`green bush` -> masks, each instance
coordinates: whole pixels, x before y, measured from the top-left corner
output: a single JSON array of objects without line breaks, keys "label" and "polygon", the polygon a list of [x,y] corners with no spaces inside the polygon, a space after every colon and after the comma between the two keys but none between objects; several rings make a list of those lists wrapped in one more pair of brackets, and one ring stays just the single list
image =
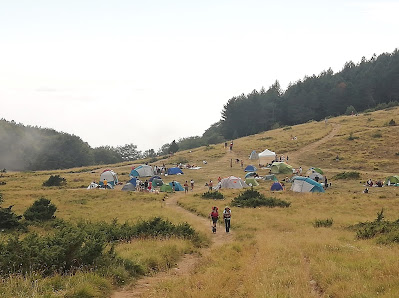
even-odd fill
[{"label": "green bush", "polygon": [[382,137],[382,133],[378,131],[379,132],[377,132],[373,134],[372,135],[373,138],[381,138]]},{"label": "green bush", "polygon": [[59,176],[61,175],[51,175],[49,179],[42,184],[42,185],[47,187],[54,186],[62,186],[66,185],[66,179],[62,177]]},{"label": "green bush", "polygon": [[259,206],[276,207],[289,207],[291,203],[286,201],[271,197],[267,198],[262,194],[255,190],[251,189],[247,189],[237,197],[233,199],[232,204],[232,206],[241,207],[252,207],[254,208]]},{"label": "green bush", "polygon": [[209,191],[204,193],[200,196],[205,199],[224,200],[224,196],[221,192],[215,191]]},{"label": "green bush", "polygon": [[396,126],[396,122],[392,119],[391,119],[388,124],[390,126]]},{"label": "green bush", "polygon": [[352,172],[346,172],[338,173],[337,175],[333,176],[333,179],[359,179],[360,177],[360,173],[355,171],[350,171]]},{"label": "green bush", "polygon": [[333,221],[332,217],[331,219],[326,219],[324,220],[320,219],[316,219],[313,224],[313,226],[317,228],[318,227],[328,227],[332,226],[333,222]]},{"label": "green bush", "polygon": [[35,201],[32,206],[29,207],[23,214],[26,220],[35,221],[42,221],[49,220],[53,218],[55,218],[54,214],[57,209],[55,205],[51,203],[51,201],[43,197]]},{"label": "green bush", "polygon": [[356,136],[355,135],[354,137],[352,132],[351,132],[348,138],[348,140],[354,140],[360,138]]},{"label": "green bush", "polygon": [[11,229],[18,228],[22,227],[20,220],[23,216],[17,215],[11,210],[12,206],[7,207],[9,208],[4,208],[0,207],[0,229]]}]

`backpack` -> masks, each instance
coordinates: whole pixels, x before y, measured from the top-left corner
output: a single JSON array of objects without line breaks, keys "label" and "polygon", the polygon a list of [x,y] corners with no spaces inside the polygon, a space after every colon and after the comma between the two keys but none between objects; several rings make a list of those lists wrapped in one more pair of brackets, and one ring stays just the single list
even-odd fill
[{"label": "backpack", "polygon": [[211,217],[214,218],[220,217],[219,216],[217,211],[212,211],[211,213]]},{"label": "backpack", "polygon": [[226,218],[230,219],[231,218],[231,214],[230,210],[226,211],[228,210],[224,210],[227,212],[224,212],[223,217]]}]

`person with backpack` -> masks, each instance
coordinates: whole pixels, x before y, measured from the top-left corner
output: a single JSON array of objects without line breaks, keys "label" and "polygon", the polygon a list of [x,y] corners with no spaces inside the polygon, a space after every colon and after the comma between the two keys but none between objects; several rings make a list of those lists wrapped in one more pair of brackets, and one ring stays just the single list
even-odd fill
[{"label": "person with backpack", "polygon": [[226,206],[223,212],[223,217],[225,224],[226,229],[226,233],[229,233],[230,226],[231,214],[231,209],[227,206]]},{"label": "person with backpack", "polygon": [[215,205],[212,209],[212,211],[209,216],[210,216],[210,217],[212,221],[212,232],[215,233],[216,233],[216,225],[219,217],[218,210],[218,209]]}]

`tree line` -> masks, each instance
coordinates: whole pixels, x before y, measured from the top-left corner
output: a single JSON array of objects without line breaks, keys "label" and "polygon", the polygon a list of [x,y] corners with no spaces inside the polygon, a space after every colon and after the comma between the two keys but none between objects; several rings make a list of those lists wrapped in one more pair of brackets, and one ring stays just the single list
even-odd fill
[{"label": "tree line", "polygon": [[335,73],[330,69],[323,71],[318,75],[306,76],[292,84],[284,91],[277,80],[267,90],[263,87],[250,93],[232,97],[223,107],[220,120],[212,125],[200,136],[194,136],[172,141],[161,146],[158,151],[151,149],[140,152],[135,144],[129,144],[115,147],[107,146],[92,148],[77,136],[49,129],[22,125],[12,121],[0,120],[0,168],[19,170],[41,170],[71,168],[90,165],[109,164],[140,159],[154,158],[176,152],[210,144],[214,144],[288,125],[294,125],[314,120],[318,121],[327,117],[332,117],[351,112],[379,109],[399,104],[399,52],[397,48],[393,53],[384,53],[378,56],[374,54],[368,61],[364,56],[359,63],[348,61],[340,72]]}]

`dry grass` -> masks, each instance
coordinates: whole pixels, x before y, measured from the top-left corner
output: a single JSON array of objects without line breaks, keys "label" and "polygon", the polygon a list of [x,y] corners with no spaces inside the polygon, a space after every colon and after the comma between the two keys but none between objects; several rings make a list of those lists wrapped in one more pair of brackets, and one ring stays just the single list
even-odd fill
[{"label": "dry grass", "polygon": [[[392,118],[398,123],[398,108],[356,116],[344,116],[328,120],[328,126],[323,122],[313,122],[286,129],[282,128],[256,135],[234,140],[234,149],[231,153],[221,144],[178,153],[166,160],[154,163],[160,165],[163,161],[169,167],[182,159],[203,167],[199,170],[184,170],[185,175],[165,177],[166,183],[175,179],[183,184],[185,180],[195,179],[195,191],[179,197],[179,204],[201,216],[206,216],[213,205],[224,207],[238,194],[240,190],[221,190],[227,199],[223,201],[205,200],[199,195],[208,189],[203,185],[210,180],[232,175],[244,177],[244,170],[233,160],[244,159],[244,166],[250,164],[248,157],[253,149],[260,151],[268,148],[280,154],[290,154],[321,139],[331,133],[333,127],[338,128],[336,135],[324,143],[290,161],[295,167],[302,166],[305,170],[312,165],[324,169],[332,184],[325,194],[299,194],[288,191],[272,193],[269,189],[272,182],[262,181],[257,189],[264,194],[292,202],[290,208],[260,208],[248,209],[232,208],[233,241],[213,249],[194,269],[192,274],[170,280],[153,289],[153,296],[182,297],[309,297],[313,296],[334,297],[399,297],[399,245],[379,246],[374,240],[357,240],[354,232],[347,227],[360,222],[375,220],[378,211],[384,208],[384,214],[389,221],[399,219],[399,187],[370,188],[370,194],[363,194],[363,182],[369,178],[382,179],[388,175],[399,174],[399,131],[399,127],[385,125]],[[199,222],[162,205],[164,194],[130,193],[114,190],[87,190],[79,187],[98,180],[100,172],[106,167],[81,170],[52,171],[29,173],[8,173],[0,179],[8,183],[0,187],[5,199],[4,205],[15,204],[13,210],[20,215],[38,197],[45,196],[58,206],[57,217],[69,220],[88,219],[93,221],[117,219],[122,222],[161,216],[175,223],[187,221],[200,231],[210,234],[209,227],[203,227]],[[195,251],[189,242],[175,239],[166,241],[152,240],[120,245],[116,250],[120,255],[147,264],[153,262],[160,264],[166,259],[162,268],[166,268],[177,260],[176,256]],[[43,188],[42,183],[52,174],[59,174],[67,179],[67,186],[63,188]],[[336,173],[357,170],[362,177],[358,180],[331,180]],[[119,175],[121,181],[127,181],[131,164],[123,163],[112,167]],[[334,222],[330,228],[314,228],[313,223],[316,219],[332,218]],[[267,174],[266,170],[258,170],[259,175]],[[351,133],[358,139],[348,140]],[[297,136],[297,141],[292,140],[290,136]],[[335,160],[337,154],[340,158],[339,162]]]}]

